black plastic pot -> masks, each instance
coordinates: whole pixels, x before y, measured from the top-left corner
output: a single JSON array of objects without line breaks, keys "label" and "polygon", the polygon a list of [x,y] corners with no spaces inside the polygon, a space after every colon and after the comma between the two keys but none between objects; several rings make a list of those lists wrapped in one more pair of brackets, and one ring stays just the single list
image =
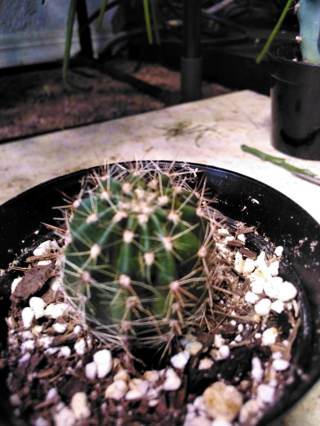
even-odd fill
[{"label": "black plastic pot", "polygon": [[320,66],[308,64],[301,61],[293,61],[294,58],[299,58],[299,54],[297,46],[289,45],[282,45],[275,48],[270,56],[273,64],[271,88],[272,108],[272,143],[274,147],[283,152],[296,157],[312,160],[320,160]]},{"label": "black plastic pot", "polygon": [[[320,376],[320,341],[317,334],[320,324],[320,245],[310,244],[315,240],[320,241],[320,226],[303,209],[279,192],[257,181],[233,172],[208,166],[194,165],[207,177],[208,185],[217,198],[217,208],[230,217],[257,226],[260,233],[269,237],[274,243],[285,247],[285,259],[281,266],[281,273],[287,279],[292,281],[299,289],[302,325],[295,345],[293,362],[296,366],[297,375],[273,408],[268,411],[260,424],[277,426],[282,415],[297,402],[316,381]],[[54,219],[58,212],[52,208],[64,203],[62,193],[76,196],[80,187],[79,181],[89,170],[79,172],[55,179],[40,185],[18,196],[0,207],[0,268],[5,268],[20,252],[21,248],[30,246],[48,231],[40,223],[56,223]],[[6,336],[6,327],[5,320],[9,307],[10,282],[0,278],[0,321],[1,343],[5,348]],[[0,378],[1,397],[0,402],[0,424],[12,424],[5,383],[6,371],[2,371]],[[38,235],[33,233],[40,229]],[[176,167],[182,167],[179,162]]]}]

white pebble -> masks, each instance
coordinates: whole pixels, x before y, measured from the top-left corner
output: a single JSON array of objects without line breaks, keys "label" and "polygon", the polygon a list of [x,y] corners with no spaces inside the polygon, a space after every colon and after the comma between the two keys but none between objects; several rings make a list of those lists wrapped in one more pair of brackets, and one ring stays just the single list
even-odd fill
[{"label": "white pebble", "polygon": [[230,355],[230,350],[229,346],[226,345],[222,345],[219,349],[220,360],[221,359],[227,359]]},{"label": "white pebble", "polygon": [[297,296],[297,290],[295,286],[291,283],[287,281],[284,281],[280,287],[279,286],[278,299],[283,302],[287,302],[293,299]]},{"label": "white pebble", "polygon": [[35,315],[35,318],[38,319],[44,316],[44,311],[46,304],[46,302],[40,297],[31,297],[29,301],[29,305],[30,307],[33,311]]},{"label": "white pebble", "polygon": [[74,345],[75,352],[79,355],[84,355],[86,351],[86,343],[84,339],[83,338],[76,341],[76,343]]},{"label": "white pebble", "polygon": [[126,400],[133,400],[140,399],[145,396],[147,392],[149,387],[149,383],[145,380],[138,379],[134,379],[129,382],[129,390],[126,395]]},{"label": "white pebble", "polygon": [[214,337],[214,345],[216,348],[220,348],[224,343],[224,339],[223,338],[220,334],[216,334]]},{"label": "white pebble", "polygon": [[239,234],[237,237],[238,240],[244,242],[245,243],[246,242],[246,238],[244,234]]},{"label": "white pebble", "polygon": [[33,251],[33,255],[36,256],[40,256],[47,255],[53,252],[57,252],[59,249],[59,247],[56,241],[54,240],[48,240],[43,242]]},{"label": "white pebble", "polygon": [[179,389],[181,385],[181,380],[174,370],[172,368],[168,368],[166,372],[165,380],[163,384],[163,389],[167,391],[173,391]]},{"label": "white pebble", "polygon": [[189,352],[185,351],[183,351],[173,356],[170,361],[174,368],[180,369],[183,370],[187,364],[190,358],[190,356]]},{"label": "white pebble", "polygon": [[54,413],[54,425],[57,426],[74,426],[76,422],[76,419],[74,415],[72,410],[67,407],[63,405],[55,415]]},{"label": "white pebble", "polygon": [[31,327],[34,317],[34,313],[32,309],[29,307],[24,307],[21,313],[22,317],[23,326],[27,329]]},{"label": "white pebble", "polygon": [[103,378],[107,376],[110,372],[112,368],[112,356],[110,350],[104,349],[97,352],[93,355],[93,359],[96,365],[97,369],[97,374],[98,378]]},{"label": "white pebble", "polygon": [[39,417],[34,421],[33,426],[49,426],[49,422],[45,419],[43,417]]},{"label": "white pebble", "polygon": [[21,352],[24,353],[28,351],[33,351],[35,347],[35,343],[34,340],[27,340],[23,342],[22,341],[21,348]]},{"label": "white pebble", "polygon": [[90,380],[94,380],[96,378],[97,372],[97,367],[95,363],[96,362],[92,362],[85,365],[85,373],[86,377]]},{"label": "white pebble", "polygon": [[52,279],[50,285],[51,290],[55,292],[62,288],[63,286],[63,281],[61,276],[57,276]]},{"label": "white pebble", "polygon": [[252,362],[252,367],[251,374],[254,381],[260,383],[264,375],[264,371],[260,360],[258,357],[253,357]]},{"label": "white pebble", "polygon": [[271,301],[267,298],[262,298],[255,306],[255,312],[260,316],[265,316],[269,314],[271,307]]},{"label": "white pebble", "polygon": [[243,268],[243,272],[244,274],[248,274],[252,273],[255,269],[255,261],[252,259],[248,258],[244,261]]},{"label": "white pebble", "polygon": [[58,354],[58,357],[63,357],[67,358],[70,357],[71,353],[71,349],[67,346],[62,346],[62,348],[61,346]]},{"label": "white pebble", "polygon": [[51,264],[51,260],[40,260],[42,261],[38,261],[37,264],[37,265],[41,266],[45,266]]},{"label": "white pebble", "polygon": [[205,358],[201,360],[199,364],[199,370],[203,370],[211,368],[213,364],[213,360],[209,358]]},{"label": "white pebble", "polygon": [[277,280],[270,279],[264,282],[264,291],[266,295],[267,296],[272,299],[276,299],[278,298],[279,288],[279,282],[277,282]]},{"label": "white pebble", "polygon": [[278,334],[278,332],[276,328],[275,327],[271,327],[271,328],[265,330],[262,335],[262,344],[266,346],[268,346],[273,345],[276,341]]},{"label": "white pebble", "polygon": [[26,352],[19,360],[19,364],[24,364],[22,363],[28,362],[31,357],[31,356],[29,352]]},{"label": "white pebble", "polygon": [[218,419],[214,420],[211,424],[211,426],[232,426],[232,422],[231,424],[230,422],[223,419]]},{"label": "white pebble", "polygon": [[259,295],[263,293],[264,289],[264,280],[260,279],[255,279],[251,284],[251,288],[252,292]]},{"label": "white pebble", "polygon": [[284,371],[288,369],[290,364],[289,363],[287,360],[281,359],[275,359],[272,364],[274,370],[279,371]]},{"label": "white pebble", "polygon": [[54,323],[52,326],[52,327],[56,333],[60,334],[64,333],[67,329],[67,324],[65,323]]},{"label": "white pebble", "polygon": [[80,325],[76,325],[73,330],[73,333],[76,334],[80,334],[82,330],[81,326]]},{"label": "white pebble", "polygon": [[271,262],[269,266],[269,271],[272,276],[277,276],[279,272],[279,268],[280,264],[278,260]]},{"label": "white pebble", "polygon": [[56,319],[64,315],[64,314],[67,310],[69,306],[65,303],[58,303],[56,304],[52,303],[47,306],[45,310],[44,315],[50,318]]},{"label": "white pebble", "polygon": [[78,420],[82,420],[88,418],[90,415],[90,410],[88,405],[87,396],[84,392],[77,392],[72,397],[70,405],[76,419]]},{"label": "white pebble", "polygon": [[274,400],[275,391],[274,387],[271,386],[266,384],[262,384],[258,386],[257,391],[257,396],[258,400],[264,403],[271,404]]},{"label": "white pebble", "polygon": [[119,400],[124,397],[128,389],[128,386],[126,382],[122,380],[116,380],[108,386],[105,392],[105,398],[108,399],[108,398],[112,399]]},{"label": "white pebble", "polygon": [[271,310],[279,314],[283,312],[284,310],[284,303],[281,301],[279,300],[277,300],[273,302],[271,306]]},{"label": "white pebble", "polygon": [[282,246],[277,246],[274,252],[274,253],[277,257],[281,257],[283,253],[284,249],[284,247]]},{"label": "white pebble", "polygon": [[259,300],[260,299],[258,295],[251,291],[247,291],[245,295],[245,301],[250,304],[256,304]]},{"label": "white pebble", "polygon": [[189,354],[193,356],[199,353],[203,347],[203,345],[201,342],[197,341],[193,341],[186,344],[185,349]]},{"label": "white pebble", "polygon": [[236,252],[234,262],[234,270],[240,274],[244,273],[243,272],[244,264],[244,260],[240,252]]},{"label": "white pebble", "polygon": [[13,294],[17,286],[21,281],[23,277],[21,276],[16,278],[12,281],[11,286],[11,293]]},{"label": "white pebble", "polygon": [[38,339],[38,344],[46,349],[50,346],[53,340],[53,338],[52,336],[44,335]]}]

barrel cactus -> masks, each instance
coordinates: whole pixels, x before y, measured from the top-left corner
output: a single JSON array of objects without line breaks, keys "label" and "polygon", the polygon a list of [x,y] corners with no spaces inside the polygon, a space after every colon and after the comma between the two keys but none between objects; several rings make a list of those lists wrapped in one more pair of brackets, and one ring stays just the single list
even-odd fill
[{"label": "barrel cactus", "polygon": [[298,4],[298,16],[300,28],[301,46],[301,50],[304,61],[313,64],[320,65],[320,0],[301,0]]},{"label": "barrel cactus", "polygon": [[213,241],[210,237],[211,221],[210,209],[205,193],[205,186],[192,188],[186,170],[161,169],[158,164],[146,163],[129,170],[120,166],[115,166],[99,176],[94,176],[91,183],[73,203],[67,224],[67,241],[64,252],[65,262],[64,280],[66,292],[76,307],[81,309],[88,321],[99,336],[116,345],[129,341],[144,345],[168,344],[176,336],[180,336],[193,324],[195,312],[208,301],[208,279],[210,272],[208,264],[208,253]]}]

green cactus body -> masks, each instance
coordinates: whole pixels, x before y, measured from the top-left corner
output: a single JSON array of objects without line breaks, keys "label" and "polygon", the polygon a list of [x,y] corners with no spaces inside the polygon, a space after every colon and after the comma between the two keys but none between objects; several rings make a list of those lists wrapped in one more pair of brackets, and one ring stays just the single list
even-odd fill
[{"label": "green cactus body", "polygon": [[207,274],[204,260],[208,242],[204,243],[208,228],[208,222],[203,216],[202,206],[203,198],[184,186],[184,176],[175,174],[161,172],[156,168],[152,171],[143,169],[97,178],[95,187],[87,191],[83,197],[75,202],[68,226],[70,240],[65,249],[65,274],[64,279],[67,292],[75,304],[83,307],[87,317],[110,336],[128,335],[132,337],[137,336],[143,340],[143,336],[163,335],[172,331],[173,327],[183,329],[198,306],[198,302],[205,297],[206,288],[204,284]]}]

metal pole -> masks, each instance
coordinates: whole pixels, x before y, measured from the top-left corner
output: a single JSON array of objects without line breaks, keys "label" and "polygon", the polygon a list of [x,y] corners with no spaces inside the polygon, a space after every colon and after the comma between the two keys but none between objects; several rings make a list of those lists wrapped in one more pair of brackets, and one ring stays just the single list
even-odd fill
[{"label": "metal pole", "polygon": [[200,25],[201,6],[202,0],[184,0],[184,10],[183,33],[183,55],[181,59],[181,87],[182,101],[186,102],[201,99],[202,67]]}]

